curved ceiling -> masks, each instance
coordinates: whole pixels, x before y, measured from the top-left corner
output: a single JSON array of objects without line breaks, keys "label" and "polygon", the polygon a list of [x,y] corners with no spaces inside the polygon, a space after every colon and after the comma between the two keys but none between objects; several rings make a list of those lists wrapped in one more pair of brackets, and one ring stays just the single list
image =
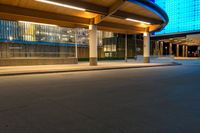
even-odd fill
[{"label": "curved ceiling", "polygon": [[[146,0],[14,0],[16,1],[10,0],[0,0],[0,18],[3,19],[29,21],[54,24],[61,26],[70,27],[83,27],[88,28],[88,25],[92,24],[96,24],[99,30],[105,30],[115,32],[131,34],[136,33],[142,33],[148,28],[150,32],[153,31],[158,30],[164,27],[168,22],[168,17],[166,13],[155,4]],[[68,5],[85,9],[81,10],[67,8],[62,5]],[[45,2],[53,2],[53,5]]]}]

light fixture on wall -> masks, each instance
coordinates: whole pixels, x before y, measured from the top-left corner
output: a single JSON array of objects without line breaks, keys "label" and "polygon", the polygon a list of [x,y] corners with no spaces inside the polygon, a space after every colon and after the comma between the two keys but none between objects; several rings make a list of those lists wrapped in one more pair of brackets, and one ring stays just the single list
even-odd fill
[{"label": "light fixture on wall", "polygon": [[44,3],[58,6],[63,7],[64,7],[77,10],[83,11],[87,10],[86,9],[74,6],[66,4],[56,2],[48,0],[34,0],[36,1]]}]

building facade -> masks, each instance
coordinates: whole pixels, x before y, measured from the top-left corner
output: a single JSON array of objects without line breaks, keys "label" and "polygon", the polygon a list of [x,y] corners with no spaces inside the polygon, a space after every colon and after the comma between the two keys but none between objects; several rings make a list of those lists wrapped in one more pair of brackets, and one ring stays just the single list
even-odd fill
[{"label": "building facade", "polygon": [[156,34],[168,34],[184,32],[188,32],[199,31],[200,29],[200,0],[173,0],[175,1],[169,0],[155,0],[156,3],[166,11],[169,17],[169,22],[167,26],[161,31],[160,32],[156,32]]},{"label": "building facade", "polygon": [[[83,60],[89,59],[89,63],[92,67],[98,65],[98,60],[110,58],[121,59],[134,58],[137,52],[142,54],[144,63],[150,63],[150,33],[158,30],[166,26],[168,22],[168,17],[165,11],[161,9],[158,5],[149,0],[109,0],[94,1],[88,0],[81,1],[79,0],[67,0],[63,1],[55,0],[38,0],[22,1],[5,0],[7,1],[0,1],[0,14],[1,26],[0,43],[1,50],[0,65],[22,65],[45,64],[54,64],[70,62],[77,63],[78,59]],[[138,34],[137,36],[133,34]]]},{"label": "building facade", "polygon": [[157,4],[166,11],[169,17],[169,22],[167,26],[162,30],[158,32],[157,31],[153,37],[154,40],[159,41],[155,43],[157,50],[154,51],[159,51],[158,53],[162,55],[170,55],[186,57],[190,56],[191,57],[195,56],[199,56],[200,42],[200,40],[193,36],[199,36],[200,26],[200,0],[174,0],[176,1],[168,0],[155,0],[156,5]]},{"label": "building facade", "polygon": [[[11,59],[22,59],[26,60],[35,59],[39,60],[48,58],[55,59],[65,59],[74,58],[77,56],[79,60],[89,60],[89,49],[88,30],[84,28],[72,28],[60,27],[55,25],[45,24],[30,22],[20,21],[0,20],[0,60],[7,59],[14,61]],[[125,59],[125,37],[123,34],[119,34],[108,32],[98,31],[98,56],[99,60],[112,59]],[[143,42],[142,38],[136,35],[128,35],[128,58],[134,58],[138,54],[142,54],[143,50]],[[2,63],[2,65],[6,65],[6,63]],[[77,47],[77,52],[75,51]]]}]

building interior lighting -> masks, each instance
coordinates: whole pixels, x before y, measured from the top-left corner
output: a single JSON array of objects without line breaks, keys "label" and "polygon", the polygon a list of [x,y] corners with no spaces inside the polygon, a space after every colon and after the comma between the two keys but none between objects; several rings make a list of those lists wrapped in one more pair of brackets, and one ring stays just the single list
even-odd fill
[{"label": "building interior lighting", "polygon": [[75,9],[76,10],[85,11],[86,9],[74,6],[69,5],[56,2],[47,0],[34,0],[36,1],[48,4],[50,4],[63,7],[68,8]]},{"label": "building interior lighting", "polygon": [[134,22],[136,22],[144,24],[148,24],[148,25],[152,23],[147,22],[134,19],[128,18],[126,18],[126,20]]},{"label": "building interior lighting", "polygon": [[57,27],[57,25],[50,24],[40,23],[35,22],[23,21],[17,21],[20,23],[33,24],[41,25],[48,26],[52,26]]}]

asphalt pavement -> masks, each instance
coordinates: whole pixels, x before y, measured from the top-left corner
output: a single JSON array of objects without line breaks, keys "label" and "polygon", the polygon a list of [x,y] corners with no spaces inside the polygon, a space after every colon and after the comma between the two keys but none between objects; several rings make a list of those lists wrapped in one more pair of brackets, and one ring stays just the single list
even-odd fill
[{"label": "asphalt pavement", "polygon": [[181,66],[160,67],[148,68],[140,68],[97,71],[74,72],[49,74],[26,75],[10,76],[0,77],[0,133],[200,133],[200,65],[183,65]]}]

